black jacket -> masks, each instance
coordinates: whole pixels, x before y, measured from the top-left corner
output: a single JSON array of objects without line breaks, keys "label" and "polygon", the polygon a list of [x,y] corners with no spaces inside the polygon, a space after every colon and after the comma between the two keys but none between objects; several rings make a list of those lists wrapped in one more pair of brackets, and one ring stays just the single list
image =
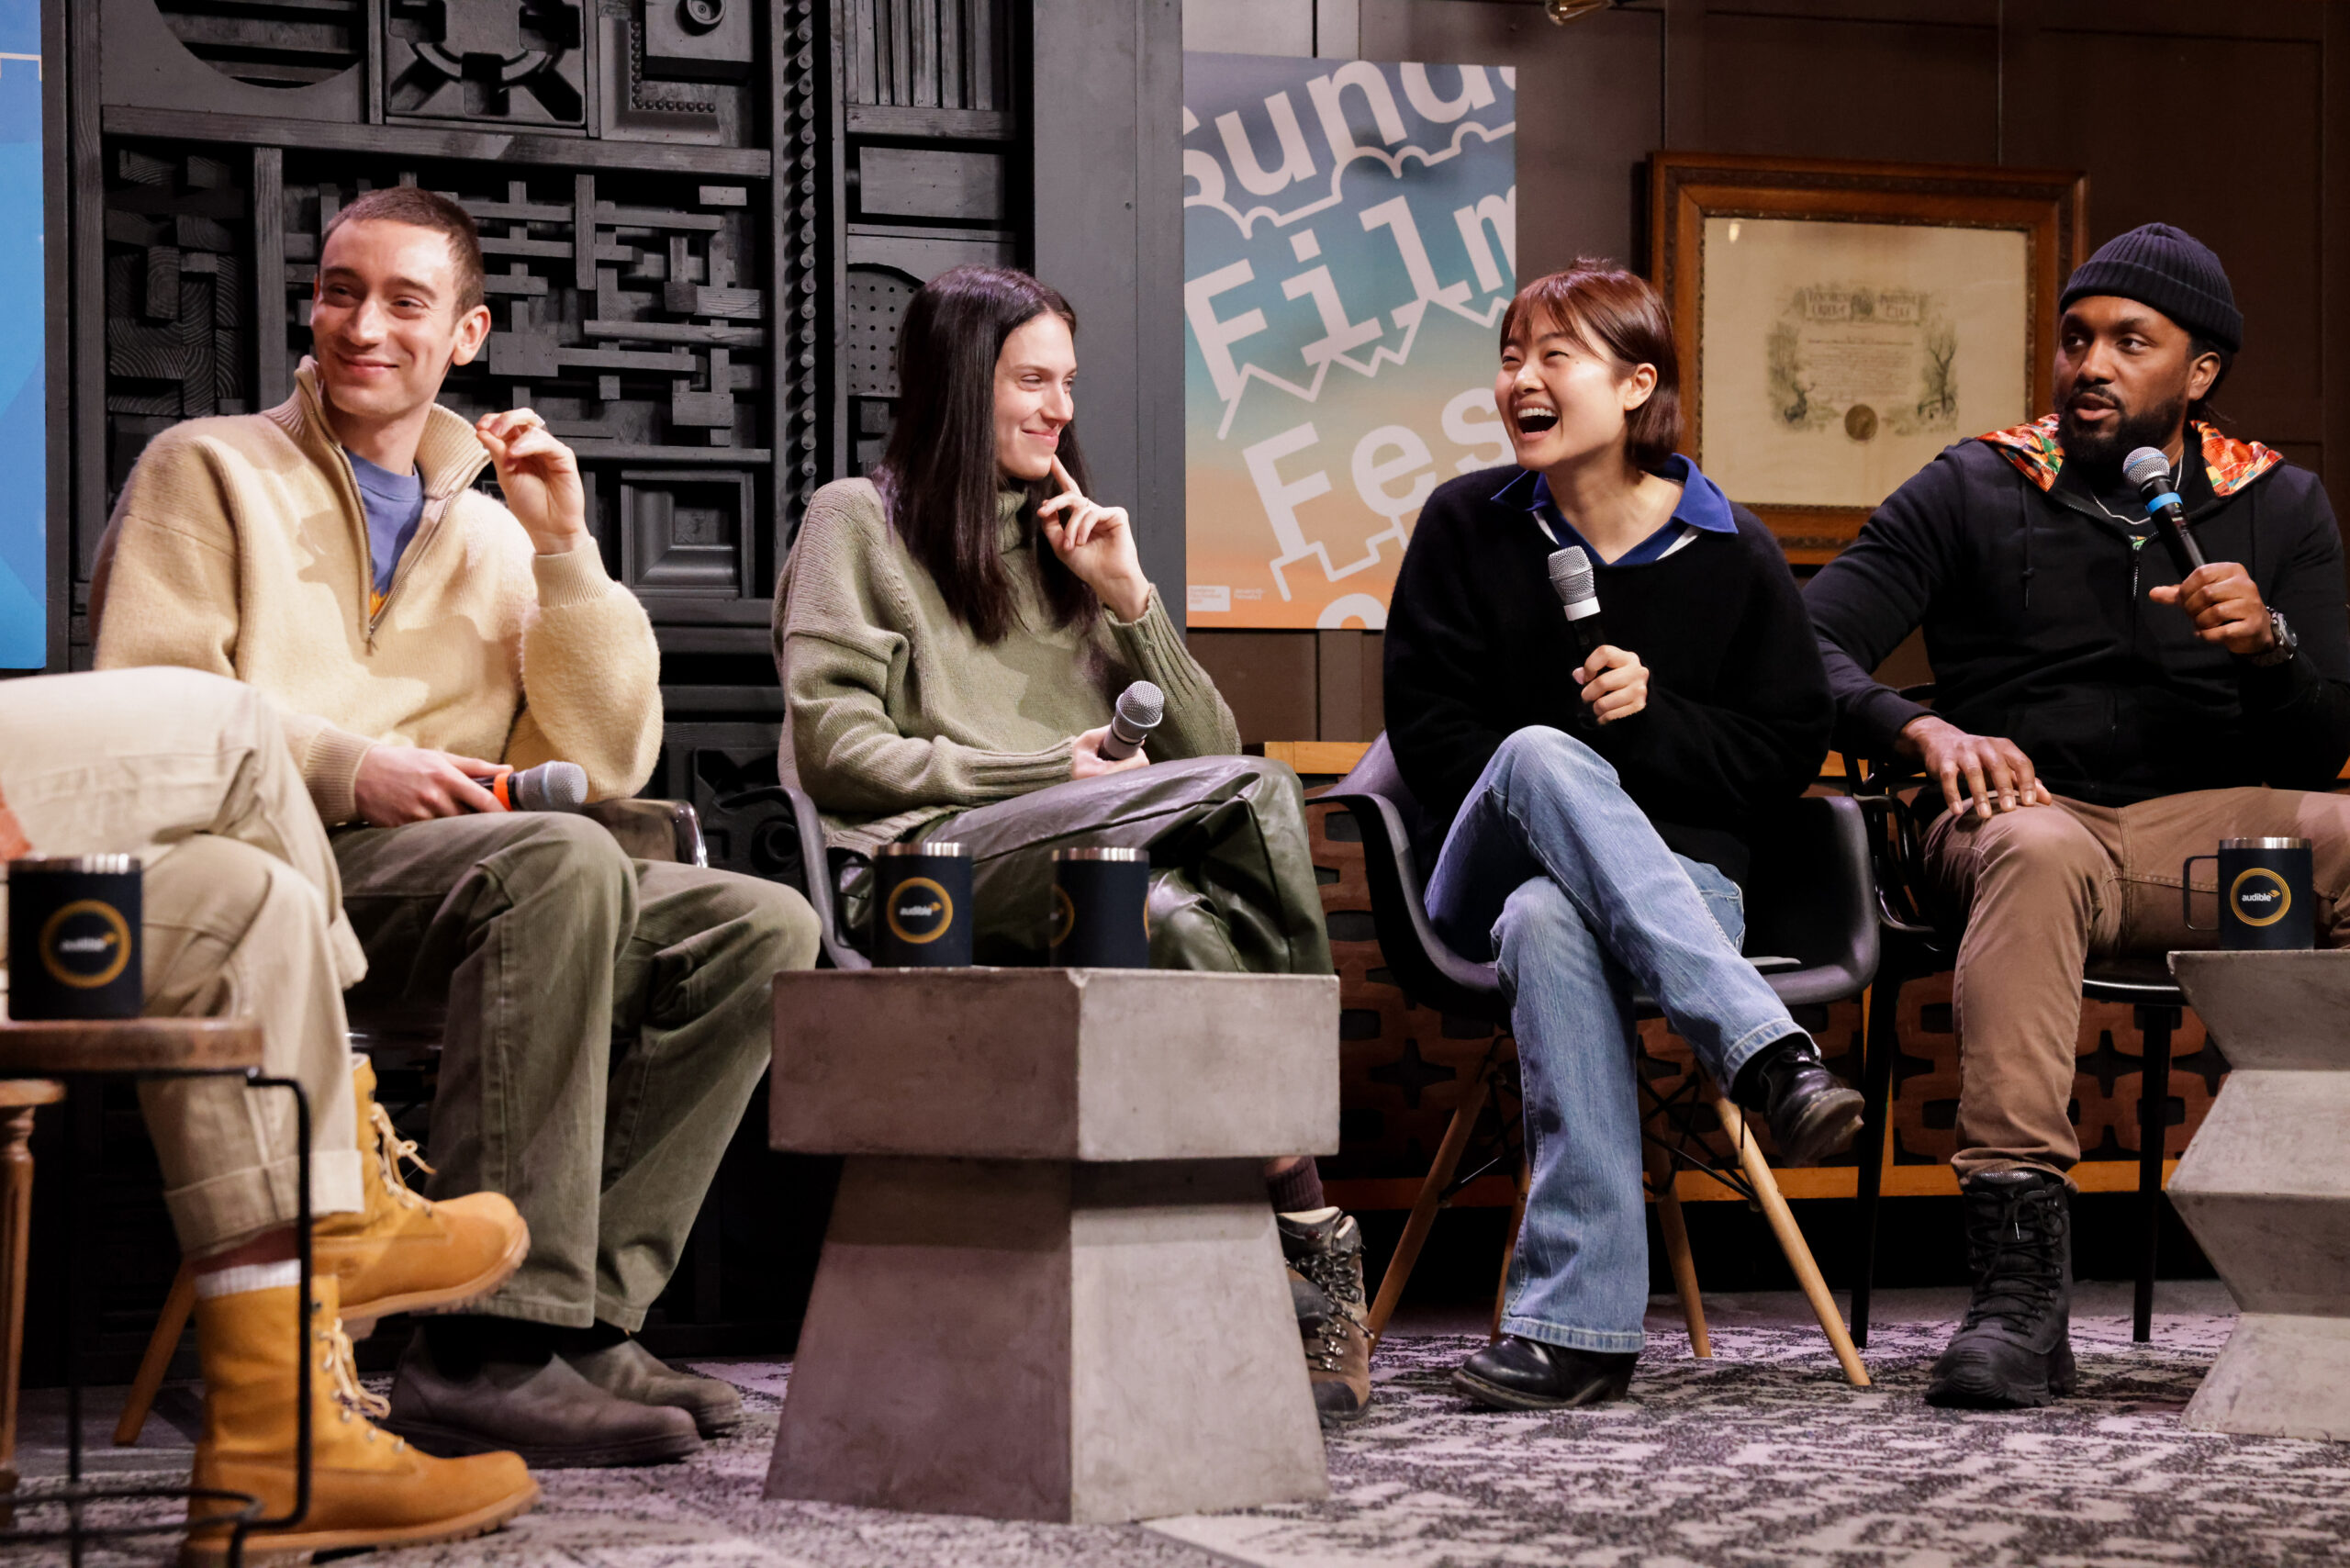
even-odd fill
[{"label": "black jacket", "polygon": [[2076,468],[2065,468],[2051,420],[1952,446],[1884,502],[1852,546],[1814,577],[1805,592],[1836,695],[1838,748],[1877,759],[1891,758],[1899,729],[1927,710],[1876,683],[1869,674],[1920,623],[1936,684],[1932,711],[1965,731],[2011,739],[2057,793],[2111,806],[2190,790],[2243,786],[2328,790],[2350,752],[2350,616],[2345,616],[2343,544],[2316,476],[2259,447],[2210,434],[2182,474],[2180,494],[2205,559],[2243,563],[2266,602],[2285,615],[2301,646],[2289,664],[2258,669],[2196,639],[2183,611],[2146,600],[2146,589],[2180,580],[2167,553],[2100,509]]},{"label": "black jacket", "polygon": [[1705,532],[1665,558],[1637,566],[1594,565],[1608,641],[1638,654],[1651,671],[1646,711],[1595,730],[1576,727],[1584,710],[1572,675],[1580,659],[1546,570],[1552,545],[1527,510],[1492,498],[1519,470],[1499,466],[1438,487],[1422,510],[1394,588],[1384,640],[1384,707],[1391,746],[1437,843],[1504,738],[1528,725],[1555,726],[1585,741],[1615,767],[1624,788],[1676,851],[1743,879],[1751,855],[1745,840],[1766,810],[1794,798],[1818,775],[1833,715],[1823,668],[1798,591],[1774,537],[1744,508],[1730,508],[1736,532]]}]

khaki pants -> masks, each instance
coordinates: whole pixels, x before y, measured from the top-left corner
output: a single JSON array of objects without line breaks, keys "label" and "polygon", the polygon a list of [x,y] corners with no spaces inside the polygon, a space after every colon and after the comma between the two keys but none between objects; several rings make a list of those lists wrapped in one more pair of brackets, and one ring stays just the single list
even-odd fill
[{"label": "khaki pants", "polygon": [[770,1056],[772,978],[778,970],[812,967],[818,945],[814,914],[794,890],[732,873],[630,858],[608,832],[588,819],[551,812],[466,816],[334,835],[346,906],[369,958],[370,978],[353,1000],[448,1010],[429,1140],[435,1199],[486,1189],[509,1195],[532,1227],[532,1254],[509,1283],[473,1311],[570,1327],[599,1320],[633,1331],[670,1276],[720,1159]]},{"label": "khaki pants", "polygon": [[[2075,1081],[2084,965],[2090,957],[2212,947],[2216,932],[2188,930],[2182,921],[2180,872],[2186,856],[2210,853],[2222,836],[2300,836],[2313,844],[2317,938],[2323,946],[2350,946],[2350,796],[2238,788],[2174,795],[2119,809],[2066,800],[1981,819],[1945,812],[1929,827],[1925,853],[1927,875],[1952,922],[1965,922],[1957,957],[1953,1012],[1963,1058],[1955,1167],[1961,1176],[2027,1166],[2064,1174],[2080,1157],[2068,1111]],[[2216,924],[2216,894],[2207,862],[2197,882],[2196,918]]]},{"label": "khaki pants", "polygon": [[[263,1025],[266,1071],[302,1081],[312,1113],[314,1213],[349,1212],[364,1206],[341,989],[364,971],[364,958],[339,906],[339,878],[326,839],[268,700],[252,689],[218,677],[168,667],[0,681],[0,790],[39,854],[127,852],[141,857],[145,1005],[151,1016],[253,1017]],[[184,1252],[193,1257],[218,1251],[297,1218],[292,1097],[218,1079],[144,1082],[140,1097],[165,1179],[165,1198]]]}]

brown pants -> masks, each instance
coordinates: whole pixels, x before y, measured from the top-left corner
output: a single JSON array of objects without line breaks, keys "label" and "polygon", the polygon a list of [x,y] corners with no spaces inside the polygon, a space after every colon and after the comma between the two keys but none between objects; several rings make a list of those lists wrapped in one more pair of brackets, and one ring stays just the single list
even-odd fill
[{"label": "brown pants", "polygon": [[[2216,933],[2188,930],[2181,917],[2181,867],[2186,856],[2210,853],[2222,836],[2300,836],[2313,844],[2317,938],[2323,946],[2350,946],[2350,796],[2238,788],[2174,795],[2119,809],[2066,801],[1981,818],[1944,813],[1928,829],[1925,859],[1931,889],[1965,924],[1957,957],[1953,1012],[1963,1058],[1955,1168],[1961,1177],[2024,1166],[2064,1174],[2079,1159],[2078,1141],[2067,1113],[2075,1084],[2084,965],[2090,957],[2213,947]],[[2209,862],[2198,868],[2196,919],[2216,924],[2216,895]]]}]

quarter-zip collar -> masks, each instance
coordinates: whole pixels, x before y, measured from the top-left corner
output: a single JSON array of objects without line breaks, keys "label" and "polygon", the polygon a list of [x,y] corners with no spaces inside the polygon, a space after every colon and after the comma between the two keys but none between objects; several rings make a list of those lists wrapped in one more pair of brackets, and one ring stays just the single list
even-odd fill
[{"label": "quarter-zip collar", "polygon": [[416,454],[417,470],[423,482],[425,506],[416,533],[402,554],[389,587],[379,602],[375,600],[364,506],[349,458],[328,420],[314,359],[306,355],[297,370],[295,393],[265,416],[284,428],[300,449],[330,476],[351,532],[361,579],[354,587],[362,634],[372,652],[377,627],[420,558],[431,548],[448,509],[490,463],[489,455],[468,421],[437,403],[431,410]]}]

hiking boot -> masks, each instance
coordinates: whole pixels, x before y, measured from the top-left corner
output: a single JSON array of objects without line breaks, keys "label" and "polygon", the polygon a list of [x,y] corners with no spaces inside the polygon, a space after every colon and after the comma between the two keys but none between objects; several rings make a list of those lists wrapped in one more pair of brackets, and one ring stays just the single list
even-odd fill
[{"label": "hiking boot", "polygon": [[1767,1045],[1739,1071],[1730,1097],[1740,1107],[1765,1115],[1782,1166],[1809,1166],[1848,1149],[1862,1126],[1863,1098],[1828,1070],[1813,1039],[1799,1032]]},{"label": "hiking boot", "polygon": [[1309,1336],[1319,1330],[1336,1311],[1328,1297],[1314,1283],[1292,1267],[1285,1270],[1291,1292],[1293,1312],[1302,1335]]},{"label": "hiking boot", "polygon": [[535,1468],[577,1468],[654,1464],[683,1460],[701,1447],[693,1416],[684,1409],[633,1402],[598,1387],[550,1346],[533,1354],[523,1350],[521,1334],[468,1363],[440,1364],[423,1329],[420,1329],[402,1357],[384,1425],[431,1452],[448,1454],[510,1448]]},{"label": "hiking boot", "polygon": [[1513,1335],[1506,1335],[1472,1355],[1453,1375],[1454,1388],[1473,1402],[1494,1409],[1549,1410],[1581,1407],[1620,1398],[1627,1393],[1638,1353],[1600,1353],[1551,1345]]},{"label": "hiking boot", "polygon": [[623,1336],[612,1342],[591,1349],[562,1351],[563,1358],[589,1383],[608,1394],[638,1405],[671,1407],[687,1411],[702,1439],[720,1437],[739,1426],[744,1417],[740,1392],[723,1381],[681,1372],[656,1358],[633,1338]]},{"label": "hiking boot", "polygon": [[1360,1230],[1355,1219],[1334,1206],[1276,1216],[1282,1250],[1292,1273],[1319,1293],[1327,1309],[1309,1325],[1310,1300],[1292,1287],[1317,1414],[1325,1427],[1353,1421],[1367,1409],[1371,1395],[1366,1298],[1362,1278]]},{"label": "hiking boot", "polygon": [[400,1138],[386,1110],[375,1100],[373,1065],[359,1056],[352,1071],[365,1203],[362,1210],[322,1216],[314,1226],[314,1268],[340,1279],[347,1330],[362,1338],[372,1331],[376,1318],[397,1313],[453,1310],[492,1294],[514,1273],[529,1252],[529,1227],[508,1197],[485,1191],[435,1203],[407,1187],[402,1166],[407,1163],[431,1173],[413,1142]]},{"label": "hiking boot", "polygon": [[2019,1169],[1972,1176],[1962,1188],[1974,1292],[1961,1326],[1935,1366],[1926,1401],[1939,1406],[1997,1409],[2042,1406],[2074,1392],[2078,1377],[2069,1338],[2070,1238],[2068,1190],[2064,1179],[2039,1170]]},{"label": "hiking boot", "polygon": [[[318,1275],[307,1340],[297,1339],[298,1287],[291,1285],[241,1292],[195,1303],[198,1352],[204,1384],[203,1428],[195,1451],[193,1486],[254,1495],[265,1518],[289,1512],[296,1489],[298,1354],[308,1353],[311,1361],[312,1484],[308,1511],[290,1530],[257,1530],[249,1537],[247,1557],[458,1540],[497,1529],[534,1504],[540,1492],[518,1455],[495,1451],[451,1461],[424,1454],[374,1424],[384,1405],[361,1386],[337,1317],[338,1286],[332,1276]],[[195,1523],[239,1506],[223,1499],[198,1497],[189,1503],[192,1529],[183,1556],[193,1564],[218,1564],[228,1553],[229,1529]]]}]

